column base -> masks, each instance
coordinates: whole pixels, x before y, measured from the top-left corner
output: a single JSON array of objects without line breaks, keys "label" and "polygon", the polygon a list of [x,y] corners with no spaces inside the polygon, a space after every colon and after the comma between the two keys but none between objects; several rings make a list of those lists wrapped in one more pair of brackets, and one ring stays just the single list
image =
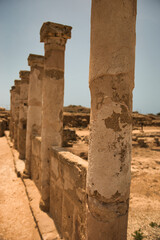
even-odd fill
[{"label": "column base", "polygon": [[87,218],[88,225],[87,228],[87,240],[127,240],[127,230],[128,212],[126,215],[122,216],[120,216],[116,218],[110,222],[105,222],[97,220],[91,213],[92,212],[88,211]]},{"label": "column base", "polygon": [[39,204],[40,209],[45,212],[49,212],[49,203],[48,198],[45,202],[41,197]]},{"label": "column base", "polygon": [[25,160],[25,155],[23,154],[19,154],[19,159],[24,160]]},{"label": "column base", "polygon": [[29,172],[25,169],[24,170],[22,176],[22,178],[27,179],[31,178],[31,176]]}]

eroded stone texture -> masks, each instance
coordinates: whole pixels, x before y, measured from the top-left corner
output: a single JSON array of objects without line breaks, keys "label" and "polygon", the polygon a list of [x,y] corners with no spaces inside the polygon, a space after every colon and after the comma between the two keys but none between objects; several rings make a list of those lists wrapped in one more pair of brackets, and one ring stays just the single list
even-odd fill
[{"label": "eroded stone texture", "polygon": [[[28,58],[28,64],[31,68],[30,77],[29,87],[28,98],[28,105],[27,122],[27,126],[26,147],[26,154],[25,169],[24,173],[29,176],[33,179],[37,181],[37,175],[36,177],[34,173],[35,173],[34,168],[32,172],[31,169],[31,151],[32,141],[33,137],[37,136],[41,136],[41,130],[42,100],[42,84],[44,69],[44,57],[39,55],[30,54]],[[33,166],[35,165],[33,162]],[[40,154],[39,157],[40,159]]]},{"label": "eroded stone texture", "polygon": [[50,189],[49,184],[49,164],[48,149],[52,146],[61,146],[62,142],[63,120],[63,109],[64,87],[64,60],[65,46],[67,39],[71,38],[71,27],[63,25],[49,22],[43,24],[40,32],[40,36],[41,42],[45,42],[45,48],[44,77],[42,95],[43,95],[42,114],[42,132],[41,155],[41,159],[42,163],[41,166],[44,171],[42,171],[42,187],[41,191],[42,195],[41,207],[45,210],[49,210],[49,193]]},{"label": "eroded stone texture", "polygon": [[20,99],[19,116],[19,122],[18,129],[19,127],[18,138],[18,142],[19,158],[21,159],[25,159],[26,147],[26,134],[27,122],[27,118],[28,100],[28,91],[29,81],[30,71],[20,71],[19,75],[21,79],[20,94]]},{"label": "eroded stone texture", "polygon": [[131,132],[132,92],[134,85],[135,46],[136,1],[124,0],[116,0],[110,1],[103,0],[99,1],[93,0],[92,3],[91,26],[91,42],[90,65],[90,77],[89,82],[91,94],[91,109],[89,157],[89,161],[87,181],[88,205],[88,234],[87,239],[92,240],[96,239],[107,240],[126,240],[128,211],[130,183],[131,139]]},{"label": "eroded stone texture", "polygon": [[15,80],[14,83],[15,83],[14,96],[14,107],[13,116],[14,120],[13,124],[14,132],[14,148],[18,150],[18,135],[19,129],[18,131],[19,119],[19,114],[20,98],[20,91],[21,81],[19,80]]},{"label": "eroded stone texture", "polygon": [[35,136],[37,137],[35,137],[31,139],[32,143],[31,150],[31,163],[30,161],[31,168],[30,166],[31,170],[31,177],[36,185],[39,191],[41,192],[41,171],[42,173],[41,166],[41,137]]}]

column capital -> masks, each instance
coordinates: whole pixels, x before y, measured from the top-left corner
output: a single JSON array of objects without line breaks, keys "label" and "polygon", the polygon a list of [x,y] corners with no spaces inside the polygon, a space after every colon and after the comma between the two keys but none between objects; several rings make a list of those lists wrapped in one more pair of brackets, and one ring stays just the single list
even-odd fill
[{"label": "column capital", "polygon": [[26,71],[25,69],[25,71],[23,70],[19,72],[19,76],[21,79],[21,83],[29,83],[29,81],[30,71]]},{"label": "column capital", "polygon": [[15,88],[15,86],[12,86],[10,90],[11,93]]},{"label": "column capital", "polygon": [[44,22],[42,26],[40,32],[40,42],[48,42],[59,39],[63,40],[63,44],[65,44],[67,40],[71,38],[71,31],[72,27],[70,26],[59,24],[51,22]]},{"label": "column capital", "polygon": [[33,66],[44,66],[44,56],[40,55],[30,54],[28,57],[28,65],[32,67]]},{"label": "column capital", "polygon": [[19,72],[19,77],[22,79],[26,78],[24,79],[29,78],[30,72],[31,71],[22,70]]},{"label": "column capital", "polygon": [[21,80],[14,80],[14,85],[17,86],[21,84]]}]

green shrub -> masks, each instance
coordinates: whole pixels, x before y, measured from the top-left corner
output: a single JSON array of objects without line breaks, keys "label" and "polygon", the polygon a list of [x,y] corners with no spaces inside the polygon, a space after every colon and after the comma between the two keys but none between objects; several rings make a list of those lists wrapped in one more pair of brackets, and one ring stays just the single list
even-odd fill
[{"label": "green shrub", "polygon": [[152,221],[149,225],[153,228],[157,226],[157,223],[153,222]]},{"label": "green shrub", "polygon": [[142,231],[141,230],[141,229],[138,230],[133,233],[135,234],[132,234],[134,240],[141,240],[145,238],[145,236],[144,236]]}]

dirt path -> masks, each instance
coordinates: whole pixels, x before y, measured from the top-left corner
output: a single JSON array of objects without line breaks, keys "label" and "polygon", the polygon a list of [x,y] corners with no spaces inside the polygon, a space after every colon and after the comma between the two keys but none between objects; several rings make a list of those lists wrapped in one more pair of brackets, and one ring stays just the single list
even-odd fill
[{"label": "dirt path", "polygon": [[0,240],[36,240],[40,239],[36,226],[31,213],[26,195],[24,186],[20,178],[17,178],[16,174],[15,174],[12,154],[8,145],[5,136],[0,139]]}]

